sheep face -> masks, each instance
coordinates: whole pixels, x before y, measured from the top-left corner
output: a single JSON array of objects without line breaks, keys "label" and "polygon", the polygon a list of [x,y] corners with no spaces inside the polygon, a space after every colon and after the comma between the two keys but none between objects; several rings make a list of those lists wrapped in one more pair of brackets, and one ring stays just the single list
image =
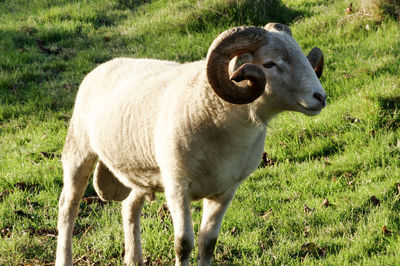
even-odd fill
[{"label": "sheep face", "polygon": [[[231,74],[242,65],[246,63],[255,64],[261,67],[266,78],[265,91],[261,97],[254,102],[259,108],[267,110],[270,114],[272,108],[279,112],[287,110],[292,111],[297,111],[309,115],[315,115],[319,114],[326,104],[326,94],[317,76],[322,74],[322,68],[320,73],[316,73],[316,69],[313,69],[312,63],[302,52],[300,48],[293,38],[288,34],[282,31],[269,31],[269,41],[253,53],[245,53],[238,56],[233,59],[230,65]],[[246,81],[242,81],[238,84],[244,86]],[[320,67],[322,62],[316,62],[315,64]],[[258,110],[259,114],[263,110]],[[319,61],[323,61],[321,57]]]},{"label": "sheep face", "polygon": [[[281,32],[271,32],[271,34],[276,35],[273,42],[269,45],[261,47],[255,54],[256,62],[262,66],[267,79],[265,91],[265,95],[273,99],[274,106],[283,110],[299,111],[307,115],[317,115],[325,105],[326,94],[321,84],[318,79],[316,74],[310,63],[297,44],[288,34]],[[276,47],[280,48],[271,48],[271,46]]]}]

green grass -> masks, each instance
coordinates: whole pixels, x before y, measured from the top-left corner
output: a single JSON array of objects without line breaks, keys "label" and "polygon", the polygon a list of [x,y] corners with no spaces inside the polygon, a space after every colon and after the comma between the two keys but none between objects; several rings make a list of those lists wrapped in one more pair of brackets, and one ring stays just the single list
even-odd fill
[{"label": "green grass", "polygon": [[[121,56],[165,59],[183,62],[204,58],[209,45],[219,32],[236,25],[263,25],[271,21],[282,22],[291,26],[294,36],[306,53],[314,46],[320,47],[325,53],[325,71],[321,81],[328,94],[328,107],[316,118],[294,113],[282,114],[270,124],[265,147],[268,157],[276,163],[272,166],[261,167],[243,183],[225,217],[216,249],[216,265],[318,264],[323,265],[396,265],[400,260],[400,205],[398,185],[400,179],[400,26],[393,16],[377,21],[370,17],[360,15],[360,1],[353,1],[355,13],[345,16],[346,1],[313,0],[261,1],[227,0],[211,1],[177,0],[107,1],[0,1],[0,230],[0,265],[47,264],[55,261],[57,204],[62,185],[62,171],[59,159],[78,86],[84,75],[97,65],[112,58]],[[123,257],[123,236],[119,203],[105,203],[81,204],[74,237],[74,260],[78,264],[120,265]],[[173,255],[171,217],[156,214],[165,197],[161,193],[155,202],[146,204],[142,221],[144,256],[150,264],[172,264]],[[201,203],[196,201],[193,205],[194,228],[197,232],[201,215]],[[85,196],[94,194],[93,186],[89,186]],[[194,263],[198,253],[195,249],[190,260]],[[314,210],[308,214],[304,210],[304,204]],[[331,203],[326,207],[321,204],[325,198]],[[373,195],[379,200],[379,205],[370,200]],[[384,226],[392,233],[382,232]]]}]

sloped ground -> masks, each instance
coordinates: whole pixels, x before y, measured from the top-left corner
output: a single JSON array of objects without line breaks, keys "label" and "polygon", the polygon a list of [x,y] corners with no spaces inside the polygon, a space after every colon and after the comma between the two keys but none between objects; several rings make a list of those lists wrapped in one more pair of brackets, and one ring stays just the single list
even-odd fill
[{"label": "sloped ground", "polygon": [[[291,26],[294,36],[306,53],[315,45],[324,50],[326,67],[321,80],[329,96],[328,106],[319,116],[310,118],[297,113],[285,113],[271,123],[266,141],[267,161],[242,185],[225,217],[216,251],[216,265],[255,265],[300,263],[331,264],[395,264],[399,261],[400,205],[399,201],[400,163],[400,75],[400,26],[395,16],[374,17],[365,14],[359,1],[353,1],[352,12],[345,13],[348,2],[319,0],[257,1],[234,0],[204,1],[177,0],[173,1],[93,1],[73,2],[60,1],[0,1],[0,230],[0,264],[44,264],[53,262],[56,242],[57,203],[62,184],[62,172],[59,160],[76,91],[84,75],[100,63],[119,56],[159,58],[184,62],[204,58],[209,45],[219,32],[236,25],[263,25],[271,21],[282,22]],[[123,253],[123,238],[119,203],[102,204],[95,199],[93,188],[89,186],[82,204],[74,235],[74,257],[77,264],[121,264]],[[173,259],[171,218],[160,209],[164,198],[161,193],[155,202],[146,204],[142,220],[144,257],[150,265],[171,264]],[[194,229],[198,230],[201,213],[201,202],[193,204]],[[191,260],[196,261],[196,249]]]}]

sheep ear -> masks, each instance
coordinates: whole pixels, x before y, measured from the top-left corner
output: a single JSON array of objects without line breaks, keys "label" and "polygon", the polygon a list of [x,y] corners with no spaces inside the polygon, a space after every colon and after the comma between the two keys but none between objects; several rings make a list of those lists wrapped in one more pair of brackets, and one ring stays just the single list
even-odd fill
[{"label": "sheep ear", "polygon": [[269,23],[264,26],[264,29],[268,31],[271,30],[281,31],[286,33],[291,36],[292,36],[292,32],[290,28],[287,26],[283,24],[279,23]]},{"label": "sheep ear", "polygon": [[314,69],[317,76],[319,78],[322,76],[324,64],[324,59],[322,51],[317,47],[314,47],[307,56],[308,59],[311,65]]},{"label": "sheep ear", "polygon": [[240,66],[246,63],[252,63],[253,59],[253,55],[249,53],[244,53],[234,57],[231,61],[229,65],[230,74],[231,74],[237,70]]}]

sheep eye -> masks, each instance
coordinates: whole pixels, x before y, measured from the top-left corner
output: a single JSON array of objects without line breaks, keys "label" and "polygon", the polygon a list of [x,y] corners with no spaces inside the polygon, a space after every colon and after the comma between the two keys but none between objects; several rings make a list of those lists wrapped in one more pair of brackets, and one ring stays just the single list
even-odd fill
[{"label": "sheep eye", "polygon": [[275,63],[271,61],[269,61],[263,64],[265,65],[262,65],[266,68],[271,68],[276,65],[275,64]]}]

